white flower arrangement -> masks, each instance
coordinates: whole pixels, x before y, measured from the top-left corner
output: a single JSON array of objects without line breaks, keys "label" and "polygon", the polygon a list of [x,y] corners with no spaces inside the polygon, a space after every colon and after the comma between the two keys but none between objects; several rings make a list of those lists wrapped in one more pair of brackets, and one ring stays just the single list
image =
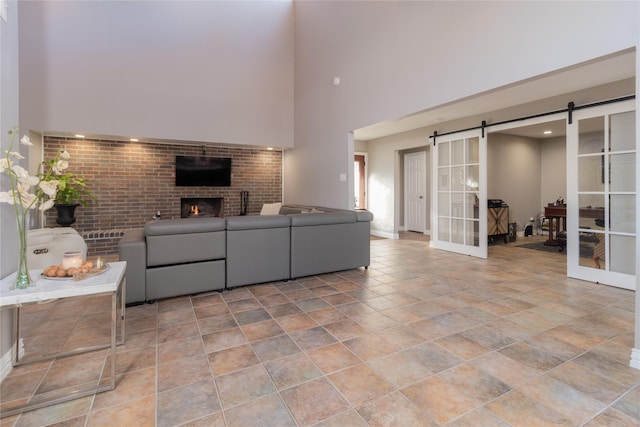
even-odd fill
[{"label": "white flower arrangement", "polygon": [[[30,175],[28,171],[16,162],[25,158],[17,151],[14,151],[14,141],[19,129],[15,128],[10,133],[10,143],[9,147],[5,152],[5,156],[0,159],[0,173],[6,172],[9,178],[10,188],[6,191],[0,191],[0,202],[8,203],[15,206],[17,215],[21,214],[20,210],[25,211],[38,207],[39,210],[44,211],[53,207],[59,183],[55,176],[53,169],[37,175]],[[20,140],[21,144],[27,146],[33,145],[28,136],[24,135]],[[65,170],[69,164],[65,161],[63,162],[58,162],[60,170]],[[62,157],[62,152],[58,157]]]},{"label": "white flower arrangement", "polygon": [[[0,191],[0,201],[14,206],[19,238],[19,252],[18,267],[14,284],[15,288],[23,289],[33,284],[28,270],[26,253],[27,243],[26,239],[27,215],[29,211],[37,207],[42,211],[49,209],[53,206],[59,184],[52,168],[45,172],[37,175],[30,175],[27,170],[17,163],[25,158],[18,151],[14,151],[15,139],[19,129],[15,127],[10,133],[10,143],[4,157],[0,159],[0,172],[8,175],[10,188],[6,191]],[[20,140],[21,144],[27,146],[33,145],[28,136],[24,135]],[[66,168],[69,164],[58,164],[58,166]],[[62,152],[57,156],[62,158]]]}]

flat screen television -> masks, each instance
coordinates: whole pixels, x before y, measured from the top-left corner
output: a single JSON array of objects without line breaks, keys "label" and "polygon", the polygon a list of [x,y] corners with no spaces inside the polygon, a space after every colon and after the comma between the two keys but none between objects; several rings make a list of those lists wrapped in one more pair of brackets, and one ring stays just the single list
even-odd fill
[{"label": "flat screen television", "polygon": [[198,156],[176,156],[176,166],[175,171],[176,181],[176,186],[231,186],[231,158],[225,158]]}]

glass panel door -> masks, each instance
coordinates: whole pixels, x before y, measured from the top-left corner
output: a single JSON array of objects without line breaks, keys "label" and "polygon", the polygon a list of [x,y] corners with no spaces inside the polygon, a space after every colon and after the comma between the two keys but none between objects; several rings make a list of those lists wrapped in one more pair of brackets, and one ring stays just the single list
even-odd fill
[{"label": "glass panel door", "polygon": [[567,276],[629,289],[635,289],[636,250],[636,167],[635,114],[633,101],[602,106],[574,113],[574,123],[567,126],[567,158],[568,196],[567,201],[568,245]]},{"label": "glass panel door", "polygon": [[486,138],[481,137],[478,130],[437,138],[432,162],[434,171],[437,176],[433,179],[432,204],[437,215],[432,216],[432,231],[431,246],[437,248],[484,258],[487,258],[486,181]]}]

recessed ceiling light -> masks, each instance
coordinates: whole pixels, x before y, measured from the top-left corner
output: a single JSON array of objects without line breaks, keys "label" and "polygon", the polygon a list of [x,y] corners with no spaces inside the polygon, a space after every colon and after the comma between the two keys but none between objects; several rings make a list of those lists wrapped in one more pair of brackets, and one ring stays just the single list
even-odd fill
[{"label": "recessed ceiling light", "polygon": [[552,131],[551,130],[547,130],[543,132],[546,136],[547,135],[552,134]]},{"label": "recessed ceiling light", "polygon": [[133,142],[137,142],[140,140],[136,138],[130,138],[130,141]]},{"label": "recessed ceiling light", "polygon": [[75,134],[75,137],[78,138],[85,138],[85,135],[79,134]]}]

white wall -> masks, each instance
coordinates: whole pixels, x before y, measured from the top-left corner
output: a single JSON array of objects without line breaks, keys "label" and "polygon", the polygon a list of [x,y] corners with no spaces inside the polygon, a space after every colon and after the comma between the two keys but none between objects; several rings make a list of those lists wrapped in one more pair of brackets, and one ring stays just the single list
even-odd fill
[{"label": "white wall", "polygon": [[567,194],[566,185],[566,137],[562,137],[552,138],[541,140],[541,201],[540,212],[549,203],[556,201],[561,196],[566,199]]},{"label": "white wall", "polygon": [[235,1],[153,1],[29,1],[20,3],[21,119],[34,131],[63,131],[159,139],[246,144],[283,147],[293,147],[293,7],[291,2]]},{"label": "white wall", "polygon": [[354,143],[354,151],[357,152],[367,152],[368,150],[368,145],[367,141],[363,141],[355,140]]},{"label": "white wall", "polygon": [[487,147],[487,199],[502,199],[509,205],[509,222],[516,222],[520,232],[532,216],[534,219],[541,210],[541,145],[538,139],[495,133],[489,133]]},{"label": "white wall", "polygon": [[[348,208],[350,186],[339,181],[339,174],[350,170],[352,149],[347,142],[347,132],[372,124],[420,111],[635,46],[637,42],[638,22],[638,2],[379,2],[375,1],[347,2],[301,1],[295,3],[295,149],[285,154],[285,200]],[[331,85],[334,77],[342,78],[339,86]]]},{"label": "white wall", "polygon": [[[10,144],[6,133],[19,123],[18,106],[18,30],[17,1],[9,0],[7,10],[7,23],[0,19],[0,147],[3,154]],[[10,205],[0,202],[0,276],[2,279],[17,269],[17,232],[15,215]],[[1,310],[0,315],[0,380],[7,373],[10,366],[11,333],[12,327],[12,310]],[[0,178],[0,188],[5,191],[9,187],[7,176],[3,173]]]},{"label": "white wall", "polygon": [[403,170],[401,166],[402,162],[401,152],[421,147],[427,151],[427,181],[425,198],[426,216],[426,227],[430,228],[430,183],[430,146],[428,140],[428,128],[422,128],[373,140],[368,142],[369,164],[369,192],[368,196],[369,210],[375,213],[371,227],[374,233],[384,237],[393,237],[397,235],[402,221],[402,190],[401,186]]}]

